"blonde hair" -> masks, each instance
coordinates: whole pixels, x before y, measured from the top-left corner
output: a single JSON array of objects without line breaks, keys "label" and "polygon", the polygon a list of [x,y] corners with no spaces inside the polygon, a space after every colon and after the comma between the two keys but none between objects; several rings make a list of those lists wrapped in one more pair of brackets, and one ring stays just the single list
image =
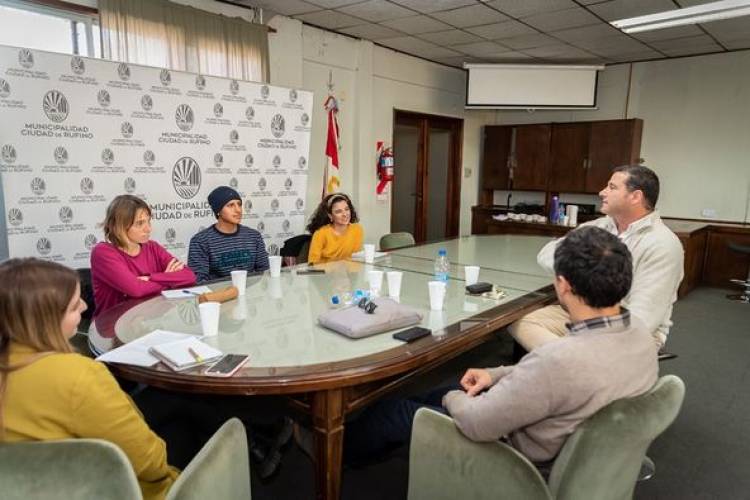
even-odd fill
[{"label": "blonde hair", "polygon": [[103,226],[104,236],[106,240],[121,249],[127,248],[127,242],[124,238],[127,231],[134,223],[138,210],[144,209],[151,218],[151,210],[147,203],[138,197],[131,195],[119,195],[112,200],[107,209],[105,219]]},{"label": "blonde hair", "polygon": [[[0,438],[4,430],[2,419],[2,410],[8,373],[28,365],[46,355],[54,353],[71,353],[73,349],[62,329],[61,322],[74,295],[79,282],[77,272],[58,264],[33,258],[12,259],[0,264],[0,342]],[[11,341],[25,345],[36,351],[36,355],[20,364],[10,366],[9,361],[9,349]]]}]

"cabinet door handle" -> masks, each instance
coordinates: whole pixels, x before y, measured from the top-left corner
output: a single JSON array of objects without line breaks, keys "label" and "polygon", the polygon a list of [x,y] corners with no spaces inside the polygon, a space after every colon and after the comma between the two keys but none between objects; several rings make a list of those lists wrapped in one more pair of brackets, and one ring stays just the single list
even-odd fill
[{"label": "cabinet door handle", "polygon": [[585,159],[584,157],[583,162],[583,169],[585,170],[587,169],[587,165],[588,159]]}]

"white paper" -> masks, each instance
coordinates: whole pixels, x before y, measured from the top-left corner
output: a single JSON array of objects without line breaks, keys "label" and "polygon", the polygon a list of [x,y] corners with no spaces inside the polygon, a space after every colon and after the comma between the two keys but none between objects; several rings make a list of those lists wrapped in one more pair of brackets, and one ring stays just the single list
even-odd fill
[{"label": "white paper", "polygon": [[[177,367],[184,367],[198,363],[202,363],[217,359],[223,354],[221,351],[201,341],[195,337],[187,338],[154,346],[152,349],[165,358]],[[193,352],[199,357],[194,357]]]},{"label": "white paper", "polygon": [[195,336],[193,335],[161,330],[154,330],[154,331],[129,343],[107,352],[96,358],[98,361],[110,363],[120,363],[138,366],[150,367],[159,362],[157,358],[149,353],[149,348],[153,346],[173,342]]},{"label": "white paper", "polygon": [[[356,261],[360,261],[364,262],[365,259],[364,254],[365,256],[364,251],[360,251],[352,254],[351,259]],[[376,260],[380,258],[384,257],[388,255],[387,252],[378,252],[376,251],[374,255],[374,259]]]},{"label": "white paper", "polygon": [[211,292],[211,289],[206,286],[197,286],[193,287],[180,289],[165,290],[161,292],[162,296],[168,299],[182,299],[194,297],[201,294]]}]

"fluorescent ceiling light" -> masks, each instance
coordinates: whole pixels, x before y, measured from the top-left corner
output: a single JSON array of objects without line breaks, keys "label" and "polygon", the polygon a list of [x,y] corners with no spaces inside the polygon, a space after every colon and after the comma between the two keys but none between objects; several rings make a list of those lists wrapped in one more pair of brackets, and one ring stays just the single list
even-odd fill
[{"label": "fluorescent ceiling light", "polygon": [[690,24],[694,24],[750,15],[750,0],[723,0],[715,2],[653,14],[613,21],[612,25],[626,33],[634,33]]}]

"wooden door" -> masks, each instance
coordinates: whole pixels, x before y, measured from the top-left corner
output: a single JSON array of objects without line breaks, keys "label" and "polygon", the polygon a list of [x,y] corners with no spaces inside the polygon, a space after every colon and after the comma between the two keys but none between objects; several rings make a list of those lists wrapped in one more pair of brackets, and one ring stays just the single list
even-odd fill
[{"label": "wooden door", "polygon": [[482,181],[481,185],[483,189],[494,190],[504,190],[509,189],[509,176],[508,161],[511,151],[512,127],[504,126],[484,126],[484,143],[482,163]]},{"label": "wooden door", "polygon": [[566,123],[552,124],[550,154],[550,160],[548,191],[553,192],[583,192],[585,187],[586,169],[588,160],[590,125],[587,121],[579,123]]},{"label": "wooden door", "polygon": [[614,168],[619,166],[638,163],[640,158],[640,147],[643,121],[638,119],[591,122],[591,127],[589,149],[589,161],[586,173],[585,191],[589,193],[597,193],[606,185]]},{"label": "wooden door", "polygon": [[551,124],[539,124],[537,125],[525,125],[515,127],[515,165],[513,171],[512,185],[514,190],[541,191],[546,190],[550,158]]}]

